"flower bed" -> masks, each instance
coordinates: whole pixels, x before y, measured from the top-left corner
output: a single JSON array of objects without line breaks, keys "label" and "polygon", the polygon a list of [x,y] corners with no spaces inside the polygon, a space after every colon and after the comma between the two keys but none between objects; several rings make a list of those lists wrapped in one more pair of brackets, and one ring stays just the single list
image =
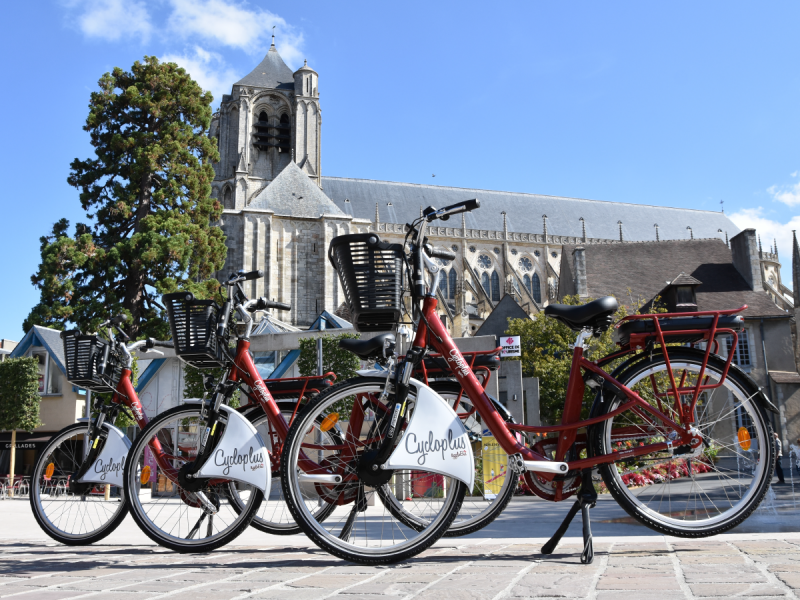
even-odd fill
[{"label": "flower bed", "polygon": [[[624,484],[629,487],[639,487],[690,476],[690,467],[688,461],[683,459],[678,459],[638,470],[624,472],[621,477]],[[705,473],[711,471],[712,467],[702,458],[691,461],[691,474]]]}]

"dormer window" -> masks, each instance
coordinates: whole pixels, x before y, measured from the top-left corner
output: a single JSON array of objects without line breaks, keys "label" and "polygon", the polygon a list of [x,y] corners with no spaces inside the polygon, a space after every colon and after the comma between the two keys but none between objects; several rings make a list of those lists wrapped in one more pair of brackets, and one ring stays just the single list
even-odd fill
[{"label": "dormer window", "polygon": [[686,312],[696,312],[698,308],[696,293],[696,288],[703,283],[692,276],[682,273],[672,281],[667,284],[660,294],[669,312],[685,313]]}]

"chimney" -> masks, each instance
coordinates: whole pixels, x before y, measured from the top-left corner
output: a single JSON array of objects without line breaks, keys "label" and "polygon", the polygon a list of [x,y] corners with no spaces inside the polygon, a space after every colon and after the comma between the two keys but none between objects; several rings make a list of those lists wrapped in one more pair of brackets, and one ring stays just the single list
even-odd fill
[{"label": "chimney", "polygon": [[586,266],[585,247],[576,247],[572,252],[574,279],[574,286],[575,292],[579,297],[584,298],[588,297],[588,286],[586,270]]},{"label": "chimney", "polygon": [[755,229],[750,228],[744,230],[730,239],[730,244],[733,264],[737,270],[744,278],[751,290],[759,291],[763,289],[761,274],[758,243]]}]

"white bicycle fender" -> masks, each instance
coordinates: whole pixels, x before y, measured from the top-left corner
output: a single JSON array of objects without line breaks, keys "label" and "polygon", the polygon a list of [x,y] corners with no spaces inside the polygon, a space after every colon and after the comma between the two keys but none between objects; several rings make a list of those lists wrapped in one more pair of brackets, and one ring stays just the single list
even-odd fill
[{"label": "white bicycle fender", "polygon": [[115,485],[120,487],[124,486],[123,471],[128,452],[132,444],[121,430],[111,424],[103,423],[103,427],[107,432],[107,438],[99,455],[83,477],[78,480],[82,483],[94,483]]},{"label": "white bicycle fender", "polygon": [[461,420],[447,402],[433,390],[418,380],[411,379],[409,383],[417,389],[416,405],[410,421],[393,453],[385,464],[386,469],[422,469],[452,477],[465,483],[470,491],[473,489],[475,473],[473,452],[467,432]]},{"label": "white bicycle fender", "polygon": [[230,407],[223,405],[219,408],[227,414],[227,424],[221,438],[214,448],[213,453],[197,473],[200,477],[231,479],[249,484],[260,489],[266,494],[270,488],[271,465],[265,444],[255,428],[246,418]]}]

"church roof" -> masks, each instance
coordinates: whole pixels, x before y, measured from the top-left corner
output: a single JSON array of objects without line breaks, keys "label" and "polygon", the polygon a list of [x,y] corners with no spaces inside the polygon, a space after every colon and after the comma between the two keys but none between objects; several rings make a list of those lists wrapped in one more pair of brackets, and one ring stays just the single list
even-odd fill
[{"label": "church roof", "polygon": [[234,84],[273,89],[294,89],[294,78],[292,70],[284,63],[273,43],[266,55],[259,65],[250,73]]},{"label": "church roof", "polygon": [[317,218],[322,214],[342,216],[346,216],[304,172],[294,162],[290,161],[280,174],[250,202],[249,208],[268,209],[279,215],[298,217],[310,217]]},{"label": "church roof", "polygon": [[[700,311],[731,309],[747,304],[748,308],[743,314],[744,318],[767,317],[781,317],[790,318],[790,314],[780,309],[764,291],[751,289],[733,264],[731,251],[723,241],[709,239],[636,243],[606,244],[588,244],[584,246],[588,293],[592,299],[612,294],[623,304],[631,307],[640,304],[647,304],[663,291],[664,287],[674,283],[675,273],[678,269],[701,283],[696,289],[697,303]],[[558,296],[574,295],[572,255],[576,245],[565,245],[562,252]]]},{"label": "church roof", "polygon": [[[343,211],[353,217],[374,220],[376,202],[382,222],[406,223],[419,216],[420,207],[434,206],[440,207],[476,197],[481,201],[481,208],[466,215],[466,226],[471,229],[503,231],[502,210],[507,212],[508,230],[512,232],[541,234],[543,230],[542,215],[547,214],[548,235],[581,237],[582,233],[580,217],[584,218],[587,237],[619,240],[619,221],[621,221],[624,241],[656,241],[655,223],[659,225],[659,239],[688,239],[690,235],[686,228],[691,227],[695,238],[712,238],[723,239],[726,231],[730,238],[741,230],[723,213],[708,211],[561,197],[524,193],[483,190],[347,178],[321,177],[323,190]],[[446,223],[459,229],[462,220],[457,216]]]},{"label": "church roof", "polygon": [[497,337],[503,336],[509,326],[508,319],[530,319],[529,315],[520,307],[514,299],[511,294],[506,294],[494,308],[480,327],[474,334],[474,337],[486,335],[493,335]]}]

